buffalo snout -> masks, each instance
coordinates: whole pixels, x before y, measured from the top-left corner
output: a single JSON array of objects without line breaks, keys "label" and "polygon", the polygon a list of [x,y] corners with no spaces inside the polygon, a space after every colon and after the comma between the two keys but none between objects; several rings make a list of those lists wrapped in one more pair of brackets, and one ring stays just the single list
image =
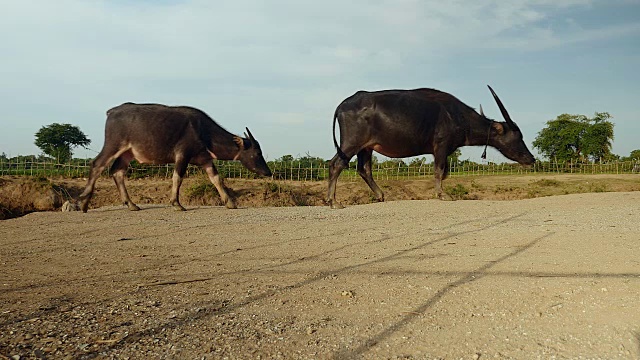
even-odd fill
[{"label": "buffalo snout", "polygon": [[272,174],[271,170],[267,167],[263,169],[261,168],[257,171],[255,172],[259,175],[266,177],[271,177],[272,175]]},{"label": "buffalo snout", "polygon": [[518,160],[518,162],[522,165],[530,166],[536,163],[534,162],[536,161],[533,155],[529,153],[530,154],[524,154],[521,159]]}]

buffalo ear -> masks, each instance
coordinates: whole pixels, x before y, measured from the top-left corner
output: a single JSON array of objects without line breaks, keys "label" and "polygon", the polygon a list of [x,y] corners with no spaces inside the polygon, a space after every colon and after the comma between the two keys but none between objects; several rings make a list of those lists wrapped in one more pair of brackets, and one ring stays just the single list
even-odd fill
[{"label": "buffalo ear", "polygon": [[234,141],[237,145],[240,150],[244,150],[245,148],[244,143],[244,139],[238,136],[234,136]]},{"label": "buffalo ear", "polygon": [[504,133],[504,127],[501,123],[497,122],[494,122],[492,125],[492,126],[500,136],[501,135]]}]

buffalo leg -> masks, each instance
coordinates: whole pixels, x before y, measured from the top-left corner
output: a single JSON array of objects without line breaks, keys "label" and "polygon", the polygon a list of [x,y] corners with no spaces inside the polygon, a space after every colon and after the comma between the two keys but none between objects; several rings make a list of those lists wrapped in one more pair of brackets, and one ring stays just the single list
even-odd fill
[{"label": "buffalo leg", "polygon": [[364,149],[357,153],[358,160],[357,169],[359,174],[375,194],[377,198],[380,202],[384,201],[384,195],[382,191],[375,182],[372,175],[372,150],[368,149]]},{"label": "buffalo leg", "polygon": [[235,202],[232,198],[228,193],[222,178],[215,167],[211,162],[207,164],[202,166],[207,174],[209,179],[213,184],[216,188],[222,200],[227,208],[232,209],[237,208]]},{"label": "buffalo leg", "polygon": [[439,155],[434,155],[434,162],[435,184],[436,197],[442,200],[445,200],[442,187],[442,181],[446,179],[448,175],[449,171],[447,159],[447,156],[438,154]]},{"label": "buffalo leg", "polygon": [[183,159],[176,160],[172,178],[172,186],[170,202],[174,209],[180,211],[186,211],[186,209],[180,204],[179,199],[179,193],[183,178],[187,170],[188,162]]},{"label": "buffalo leg", "polygon": [[80,202],[80,208],[83,212],[87,212],[89,203],[92,197],[95,187],[95,183],[108,164],[115,155],[115,151],[112,155],[107,155],[110,151],[103,149],[96,157],[91,163],[90,174],[84,191],[79,195],[78,199]]},{"label": "buffalo leg", "polygon": [[110,169],[110,173],[113,178],[122,200],[123,204],[127,206],[129,210],[134,211],[141,210],[138,206],[132,202],[126,189],[125,184],[125,178],[128,167],[132,157],[130,154],[125,153],[118,157],[113,163]]},{"label": "buffalo leg", "polygon": [[337,181],[342,170],[348,167],[348,162],[350,157],[344,159],[337,153],[330,162],[329,167],[329,182],[327,200],[328,203],[332,209],[340,209],[345,208],[335,199]]}]

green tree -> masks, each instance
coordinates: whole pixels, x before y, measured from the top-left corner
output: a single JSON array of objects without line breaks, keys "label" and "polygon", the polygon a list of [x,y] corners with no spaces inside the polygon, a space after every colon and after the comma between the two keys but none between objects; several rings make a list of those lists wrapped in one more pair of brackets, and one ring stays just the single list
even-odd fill
[{"label": "green tree", "polygon": [[448,163],[454,165],[452,166],[457,166],[459,163],[459,159],[462,154],[461,150],[458,147],[452,154],[447,157],[447,161]]},{"label": "green tree", "polygon": [[637,150],[632,150],[629,156],[627,157],[622,157],[621,160],[626,161],[640,161],[640,149],[635,149]]},{"label": "green tree", "polygon": [[538,149],[541,154],[550,159],[555,159],[563,161],[580,158],[582,149],[580,141],[586,122],[586,116],[580,115],[561,114],[554,120],[548,121],[546,127],[541,130],[536,138],[533,142],[533,147]]},{"label": "green tree", "polygon": [[421,157],[416,157],[411,160],[409,164],[410,167],[420,167],[425,165],[426,163],[427,165],[427,158],[423,156]]},{"label": "green tree", "polygon": [[65,163],[71,160],[73,153],[71,148],[79,146],[85,147],[91,142],[83,132],[76,126],[69,124],[64,124],[54,123],[47,126],[43,126],[35,135],[35,145],[39,147],[43,153],[54,158],[60,163]]},{"label": "green tree", "polygon": [[294,157],[291,155],[283,155],[281,158],[277,159],[276,160],[276,161],[283,162],[290,162],[294,160]]},{"label": "green tree", "polygon": [[583,153],[591,158],[592,160],[597,162],[607,160],[612,157],[611,149],[614,136],[614,124],[608,120],[612,117],[609,113],[605,112],[600,113],[596,112],[594,118],[589,119],[589,125],[587,126],[583,135]]},{"label": "green tree", "polygon": [[554,120],[547,121],[547,126],[540,131],[533,143],[534,148],[538,149],[541,155],[550,159],[561,161],[578,160],[582,161],[590,159],[594,161],[600,161],[608,159],[611,155],[611,148],[614,134],[613,130],[614,124],[610,121],[611,115],[605,112],[600,113],[596,112],[594,118],[589,118],[584,115],[561,114]]},{"label": "green tree", "polygon": [[301,166],[305,168],[315,167],[316,168],[320,166],[326,162],[323,158],[311,156],[311,155],[307,153],[306,155],[298,158],[296,160],[300,162]]},{"label": "green tree", "polygon": [[[376,155],[375,151],[372,155],[371,162],[373,170],[374,169],[379,165],[382,164]],[[357,168],[357,156],[354,156],[349,163],[349,168]]]}]

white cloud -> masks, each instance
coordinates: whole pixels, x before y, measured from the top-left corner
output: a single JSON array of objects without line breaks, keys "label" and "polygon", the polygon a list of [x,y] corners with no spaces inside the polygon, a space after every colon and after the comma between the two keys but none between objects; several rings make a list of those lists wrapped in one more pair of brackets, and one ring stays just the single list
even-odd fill
[{"label": "white cloud", "polygon": [[[62,78],[73,75],[99,78],[170,78],[217,79],[237,76],[241,79],[269,74],[286,77],[321,77],[342,75],[365,63],[368,68],[401,66],[404,59],[423,54],[444,57],[486,48],[537,49],[638,31],[638,25],[625,25],[576,33],[559,34],[540,21],[546,18],[543,9],[590,5],[591,1],[448,1],[355,1],[351,2],[333,1],[312,2],[302,1],[245,1],[225,2],[196,0],[160,5],[152,3],[66,0],[59,2],[24,1],[14,3],[3,13],[0,28],[4,33],[14,34],[5,45],[5,62],[19,68],[26,65],[36,74],[50,74]],[[514,29],[518,31],[515,37],[508,33]]]}]

